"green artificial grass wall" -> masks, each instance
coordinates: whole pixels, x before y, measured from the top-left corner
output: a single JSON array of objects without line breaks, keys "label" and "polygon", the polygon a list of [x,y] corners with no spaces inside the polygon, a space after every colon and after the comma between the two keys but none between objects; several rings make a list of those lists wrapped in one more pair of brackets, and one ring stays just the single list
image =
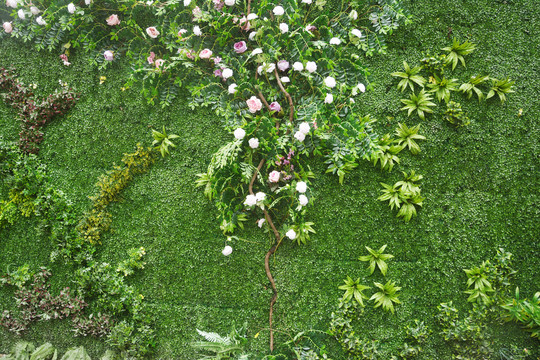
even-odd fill
[{"label": "green artificial grass wall", "polygon": [[[271,265],[279,294],[273,318],[278,346],[299,331],[310,329],[327,330],[330,316],[343,292],[337,288],[348,274],[368,285],[384,280],[380,274],[369,277],[366,264],[357,260],[367,246],[375,248],[388,243],[387,252],[393,254],[387,277],[403,287],[395,317],[378,309],[368,309],[357,325],[358,333],[380,341],[385,352],[395,351],[404,342],[404,324],[415,318],[424,320],[433,331],[421,358],[450,359],[450,349],[436,333],[440,330],[434,317],[439,303],[453,301],[462,309],[468,309],[464,268],[472,267],[493,256],[500,246],[513,253],[518,273],[514,282],[528,298],[540,289],[539,261],[540,167],[540,92],[539,87],[540,9],[536,0],[506,1],[480,0],[409,0],[408,7],[413,15],[413,24],[398,30],[388,41],[388,54],[362,60],[372,72],[375,89],[356,98],[377,121],[377,133],[393,132],[399,120],[410,126],[420,123],[427,141],[420,142],[422,152],[416,157],[405,151],[400,154],[401,164],[388,174],[364,161],[339,187],[337,178],[326,173],[321,159],[312,159],[311,166],[317,176],[313,183],[314,195],[309,217],[318,231],[306,247],[287,243],[280,247]],[[70,68],[63,66],[56,53],[36,53],[30,46],[4,39],[0,45],[0,66],[14,65],[24,83],[38,83],[38,93],[45,95],[57,88],[60,79],[81,92],[81,99],[69,113],[46,126],[40,157],[47,165],[56,186],[66,192],[81,213],[90,207],[89,197],[96,192],[95,182],[138,143],[151,144],[150,128],[167,130],[180,136],[171,157],[158,161],[147,174],[138,176],[123,193],[123,201],[110,206],[113,217],[112,230],[104,236],[98,259],[115,264],[127,257],[127,248],[145,246],[147,266],[130,280],[142,292],[154,312],[159,343],[154,356],[161,359],[196,359],[189,342],[197,339],[195,328],[226,334],[234,320],[238,325],[247,320],[251,350],[264,351],[268,346],[268,306],[272,292],[264,271],[263,258],[269,247],[269,239],[253,222],[239,235],[244,241],[234,241],[232,256],[223,257],[224,238],[215,219],[217,211],[204,197],[201,189],[195,189],[196,174],[205,171],[213,153],[232,137],[223,130],[220,119],[207,110],[189,110],[184,91],[168,110],[147,105],[137,89],[121,91],[130,64],[116,63],[104,73],[89,66],[82,52],[72,52]],[[479,104],[453,92],[452,99],[461,103],[471,119],[470,127],[456,129],[443,120],[444,103],[423,121],[414,116],[407,118],[399,99],[408,96],[399,92],[391,72],[400,70],[403,61],[418,65],[424,51],[433,53],[450,44],[453,36],[477,43],[477,50],[466,58],[467,68],[459,66],[452,75],[463,82],[476,73],[516,80],[515,91],[504,105],[493,99]],[[52,267],[54,289],[70,286],[70,269],[49,262],[50,244],[36,232],[37,219],[25,219],[0,232],[0,271],[10,264]],[[401,171],[411,170],[423,175],[421,194],[427,198],[417,218],[405,225],[385,203],[378,201],[380,182],[393,183],[401,179]],[[95,358],[107,348],[101,340],[72,338],[69,321],[51,321],[35,324],[23,338],[38,342],[50,341],[63,350],[74,344],[83,344]],[[490,326],[496,349],[514,344],[532,349],[539,345],[515,324]],[[17,140],[18,128],[15,111],[0,103],[0,134],[6,139]],[[7,352],[17,337],[0,328],[0,353]],[[12,289],[1,288],[0,309],[13,309]],[[323,340],[336,359],[343,356],[338,345],[327,338]],[[108,77],[100,86],[99,76]]]}]

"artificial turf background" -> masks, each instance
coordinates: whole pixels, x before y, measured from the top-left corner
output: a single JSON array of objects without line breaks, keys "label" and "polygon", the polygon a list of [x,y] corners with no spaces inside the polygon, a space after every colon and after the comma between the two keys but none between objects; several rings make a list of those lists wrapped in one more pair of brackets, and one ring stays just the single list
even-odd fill
[{"label": "artificial turf background", "polygon": [[[315,222],[317,233],[310,244],[300,247],[289,242],[280,248],[271,264],[279,293],[274,319],[278,344],[297,332],[308,329],[326,330],[341,291],[337,289],[347,275],[362,278],[365,284],[384,280],[380,274],[371,277],[357,257],[365,253],[364,245],[376,248],[388,243],[387,252],[393,254],[387,277],[403,287],[395,316],[369,308],[358,324],[358,333],[380,340],[385,351],[394,351],[404,340],[403,324],[416,317],[425,321],[434,330],[422,358],[450,359],[450,350],[436,333],[440,330],[434,318],[438,303],[452,301],[467,310],[464,268],[470,268],[493,256],[499,246],[515,254],[516,282],[523,295],[530,297],[540,289],[540,221],[539,87],[540,11],[537,0],[505,1],[481,0],[444,1],[410,0],[407,5],[413,15],[413,24],[398,30],[389,40],[388,54],[363,60],[372,71],[375,88],[356,99],[365,106],[365,113],[379,119],[376,126],[379,133],[393,132],[398,120],[411,126],[422,122],[422,132],[427,138],[416,158],[405,151],[400,154],[401,164],[388,174],[363,161],[340,187],[336,177],[324,173],[321,158],[310,162],[317,176],[313,183],[316,197],[311,208],[310,220]],[[104,73],[88,66],[83,53],[72,53],[70,67],[63,66],[56,53],[37,53],[28,45],[4,39],[0,44],[0,66],[14,65],[24,83],[37,83],[39,93],[46,95],[58,87],[58,80],[66,81],[83,95],[70,114],[46,126],[40,156],[58,187],[67,193],[81,212],[89,208],[96,181],[138,143],[151,144],[150,127],[160,129],[164,124],[168,130],[181,136],[171,157],[157,162],[147,174],[137,177],[124,193],[123,202],[112,205],[113,231],[106,234],[99,257],[114,264],[124,259],[128,248],[144,246],[147,266],[132,279],[154,309],[159,341],[155,358],[196,359],[189,343],[197,338],[195,328],[226,333],[234,319],[239,325],[247,320],[251,349],[264,350],[268,343],[268,303],[272,294],[262,264],[269,240],[252,222],[240,236],[248,241],[233,243],[234,253],[226,258],[220,253],[225,242],[215,218],[217,211],[194,185],[197,173],[204,172],[212,154],[232,136],[224,132],[219,118],[205,110],[190,111],[183,93],[172,107],[164,110],[147,105],[136,89],[121,92],[130,64],[116,63]],[[477,43],[477,51],[466,58],[467,68],[458,67],[452,76],[463,82],[476,73],[516,80],[515,92],[504,105],[493,99],[479,104],[456,93],[451,96],[468,111],[472,125],[457,130],[443,120],[444,104],[424,121],[400,111],[400,94],[390,73],[401,69],[402,61],[417,65],[424,51],[433,53],[450,44],[453,36]],[[69,286],[69,271],[58,264],[49,264],[48,255],[53,248],[35,231],[36,220],[28,219],[0,231],[0,271],[10,264],[52,267],[54,288]],[[421,194],[427,198],[418,217],[405,225],[385,203],[377,201],[381,182],[394,183],[411,168],[424,176]],[[95,339],[73,339],[68,322],[50,321],[34,325],[24,338],[39,342],[49,341],[61,348],[83,343],[94,357],[107,346]],[[496,349],[515,344],[533,349],[539,345],[516,325],[491,326]],[[13,110],[0,102],[0,134],[6,139],[17,140],[19,125]],[[12,290],[0,288],[0,309],[13,309]],[[17,338],[0,328],[0,353],[6,352]],[[335,358],[341,358],[335,343],[325,339]],[[107,76],[106,83],[99,85],[99,76]]]}]

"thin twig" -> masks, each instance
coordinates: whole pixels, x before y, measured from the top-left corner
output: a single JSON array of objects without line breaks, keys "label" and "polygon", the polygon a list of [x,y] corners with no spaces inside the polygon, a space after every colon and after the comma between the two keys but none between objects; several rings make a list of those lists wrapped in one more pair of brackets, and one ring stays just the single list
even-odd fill
[{"label": "thin twig", "polygon": [[290,110],[289,120],[291,124],[293,124],[294,116],[294,106],[292,98],[288,92],[287,92],[283,86],[279,77],[279,75],[276,68],[274,70],[277,82],[280,89],[284,94],[287,99],[288,99]]}]

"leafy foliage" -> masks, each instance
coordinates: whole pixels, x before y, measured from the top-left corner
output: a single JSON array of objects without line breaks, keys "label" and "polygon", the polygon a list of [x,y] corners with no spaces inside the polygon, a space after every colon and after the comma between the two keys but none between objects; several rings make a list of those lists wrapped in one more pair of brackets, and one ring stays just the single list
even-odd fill
[{"label": "leafy foliage", "polygon": [[406,106],[400,110],[407,110],[409,117],[415,110],[419,117],[423,120],[425,120],[425,113],[431,113],[434,111],[429,107],[437,106],[429,100],[432,100],[431,96],[423,90],[421,90],[418,95],[412,94],[410,95],[410,99],[400,99]]},{"label": "leafy foliage", "polygon": [[441,49],[448,52],[446,59],[447,63],[452,63],[452,70],[454,70],[457,65],[458,61],[459,60],[465,68],[465,63],[464,56],[468,55],[476,49],[474,44],[468,41],[468,40],[461,44],[460,45],[459,41],[454,37],[452,46],[446,47]]},{"label": "leafy foliage", "polygon": [[152,134],[154,139],[152,146],[155,146],[154,149],[159,151],[163,157],[169,154],[169,146],[176,147],[176,146],[171,140],[179,137],[178,135],[170,134],[166,133],[165,127],[163,127],[163,133],[159,133],[157,130],[152,130]]},{"label": "leafy foliage", "polygon": [[464,83],[460,86],[459,91],[460,91],[467,95],[468,99],[472,98],[473,92],[477,95],[479,102],[485,97],[482,91],[478,86],[484,83],[489,79],[489,76],[471,76],[470,80],[466,83]]},{"label": "leafy foliage", "polygon": [[382,195],[378,197],[378,201],[389,201],[389,205],[393,211],[394,207],[399,209],[397,217],[403,217],[406,222],[410,221],[413,215],[416,216],[416,206],[422,206],[423,199],[420,194],[421,188],[415,183],[423,178],[422,175],[416,175],[413,170],[410,175],[404,172],[404,180],[396,183],[392,186],[384,183],[379,183],[383,186]]},{"label": "leafy foliage", "polygon": [[[32,343],[26,342],[19,342],[14,345],[10,354],[1,358],[7,360],[85,360],[92,360],[82,345],[79,347],[73,347],[67,350],[65,354],[59,359],[58,350],[50,343],[46,343],[36,348]],[[117,359],[114,353],[109,350],[99,359],[104,360],[113,360]]]},{"label": "leafy foliage", "polygon": [[375,301],[375,307],[381,306],[386,311],[390,310],[393,314],[395,311],[393,303],[399,304],[401,303],[398,297],[397,292],[402,288],[396,286],[395,282],[389,280],[385,285],[375,282],[374,285],[381,290],[372,295],[373,296],[369,299]]},{"label": "leafy foliage", "polygon": [[468,301],[475,301],[482,300],[485,304],[489,304],[490,300],[486,293],[494,291],[491,284],[487,278],[487,268],[490,266],[489,261],[483,262],[481,266],[470,269],[464,269],[465,273],[466,273],[468,278],[467,285],[468,288],[474,285],[473,289],[465,291],[468,294],[470,294]]},{"label": "leafy foliage", "polygon": [[348,276],[346,280],[344,280],[345,284],[338,287],[340,289],[345,291],[345,294],[343,296],[342,301],[347,302],[351,301],[353,298],[361,307],[365,306],[362,299],[368,299],[363,293],[363,291],[371,287],[365,286],[360,284],[360,278],[354,280]]},{"label": "leafy foliage", "polygon": [[506,94],[516,92],[512,88],[515,82],[516,81],[511,81],[507,78],[500,80],[495,78],[491,78],[492,86],[487,95],[486,100],[493,97],[496,93],[503,104],[506,100]]},{"label": "leafy foliage", "polygon": [[440,78],[436,75],[434,75],[434,83],[427,84],[428,87],[431,88],[430,92],[434,92],[439,102],[443,100],[448,103],[450,99],[450,91],[456,91],[458,83],[457,84],[457,79],[448,79],[444,77]]},{"label": "leafy foliage", "polygon": [[505,310],[501,316],[507,321],[513,321],[521,323],[527,331],[531,331],[531,337],[540,338],[540,292],[536,292],[531,300],[524,299],[520,299],[519,288],[516,286],[515,296],[501,305],[501,308]]},{"label": "leafy foliage", "polygon": [[389,254],[385,254],[383,253],[387,245],[385,243],[380,249],[376,250],[371,249],[371,248],[366,246],[366,248],[371,255],[361,256],[359,258],[360,261],[370,261],[369,269],[371,274],[373,275],[376,265],[385,277],[388,267],[385,261],[390,259],[394,257],[393,255]]},{"label": "leafy foliage", "polygon": [[396,156],[404,148],[398,143],[397,145],[395,140],[389,136],[391,134],[386,134],[373,145],[373,150],[370,154],[370,159],[373,163],[375,167],[379,161],[380,163],[381,170],[386,170],[390,172],[393,168],[395,163],[399,163],[400,159]]},{"label": "leafy foliage", "polygon": [[422,68],[421,66],[416,66],[412,69],[404,60],[403,64],[405,72],[394,72],[390,75],[402,78],[398,85],[398,89],[401,89],[402,93],[408,86],[414,93],[414,86],[415,84],[423,88],[426,82],[425,78],[418,74]]},{"label": "leafy foliage", "polygon": [[462,109],[461,104],[451,101],[447,105],[447,109],[445,113],[444,118],[449,122],[457,127],[470,125],[470,120],[466,114]]},{"label": "leafy foliage", "polygon": [[398,145],[403,145],[407,147],[413,155],[419,154],[421,150],[419,146],[415,140],[426,140],[426,138],[418,133],[420,129],[420,123],[410,128],[405,124],[398,123],[398,128],[396,128],[396,133]]},{"label": "leafy foliage", "polygon": [[245,335],[245,330],[246,324],[241,328],[237,330],[233,323],[230,333],[226,337],[213,332],[207,332],[196,329],[199,335],[205,338],[206,341],[200,341],[192,342],[191,346],[197,350],[207,353],[211,355],[203,355],[202,359],[222,360],[229,359],[248,359],[248,354],[244,352],[247,345],[247,339]]}]

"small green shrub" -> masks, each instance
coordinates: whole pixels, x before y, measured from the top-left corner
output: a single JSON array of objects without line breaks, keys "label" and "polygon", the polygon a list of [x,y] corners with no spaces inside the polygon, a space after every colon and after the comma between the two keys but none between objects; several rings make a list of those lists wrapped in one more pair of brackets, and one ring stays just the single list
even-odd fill
[{"label": "small green shrub", "polygon": [[457,127],[470,125],[470,121],[466,114],[462,109],[460,104],[453,101],[450,101],[447,105],[447,109],[444,116],[445,120],[446,120]]}]

